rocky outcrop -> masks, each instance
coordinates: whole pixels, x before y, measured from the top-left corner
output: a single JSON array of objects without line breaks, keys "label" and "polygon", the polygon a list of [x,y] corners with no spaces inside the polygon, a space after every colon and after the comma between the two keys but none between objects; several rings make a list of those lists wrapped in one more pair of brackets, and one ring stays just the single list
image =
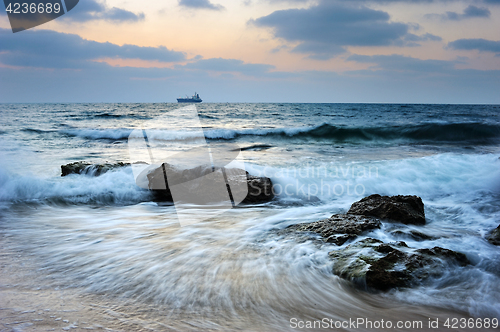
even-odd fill
[{"label": "rocky outcrop", "polygon": [[341,249],[330,252],[329,256],[334,260],[333,272],[342,278],[350,280],[361,286],[384,291],[394,288],[405,287],[410,287],[421,282],[430,277],[438,277],[443,274],[444,270],[451,265],[464,266],[470,263],[464,254],[438,247],[430,249],[413,249],[408,247],[405,242],[400,242],[387,244],[372,238],[366,238]]},{"label": "rocky outcrop", "polygon": [[311,232],[316,233],[322,236],[326,242],[341,245],[350,240],[354,240],[360,235],[366,232],[380,227],[381,223],[378,219],[371,217],[352,215],[341,214],[331,215],[330,218],[311,223],[291,225],[288,229],[300,232]]},{"label": "rocky outcrop", "polygon": [[266,202],[272,200],[274,196],[273,189],[273,185],[271,179],[265,177],[261,177],[253,176],[246,172],[246,178],[248,193],[245,198],[243,202],[246,203],[259,203]]},{"label": "rocky outcrop", "polygon": [[[241,169],[229,169],[217,167],[216,168],[201,166],[189,169],[178,170],[166,163],[159,167],[145,172],[144,177],[146,181],[146,185],[138,184],[141,188],[152,190],[157,201],[171,202],[174,200],[169,186],[178,185],[185,187],[177,192],[183,192],[189,202],[201,202],[206,203],[227,201],[229,195],[233,202],[256,203],[268,202],[274,198],[272,181],[268,178],[253,176]],[[120,162],[112,164],[113,163],[94,164],[80,161],[61,166],[61,176],[66,176],[72,174],[79,174],[93,176],[99,176],[111,170],[122,167],[130,166],[132,164]],[[221,177],[212,175],[222,173],[225,184],[225,189],[220,191]],[[202,181],[194,181],[196,185],[189,187],[195,179],[202,179]],[[142,161],[133,164],[148,164]]]},{"label": "rocky outcrop", "polygon": [[492,231],[487,235],[487,239],[491,244],[495,245],[500,246],[500,226],[497,227],[497,228]]},{"label": "rocky outcrop", "polygon": [[350,214],[376,217],[384,220],[400,222],[406,224],[425,225],[425,220],[424,205],[420,197],[416,196],[383,196],[375,194],[367,197],[357,202],[353,203],[351,207],[347,213]]},{"label": "rocky outcrop", "polygon": [[[252,203],[261,203],[271,201],[274,197],[272,183],[271,179],[264,177],[256,177],[241,169],[229,169],[217,167],[215,168],[204,166],[199,166],[194,168],[178,170],[166,163],[159,167],[151,171],[147,175],[149,189],[153,191],[157,201],[163,201],[172,202],[174,199],[170,187],[177,186],[182,186],[177,192],[183,194],[188,202],[198,202],[201,204],[222,202],[228,200],[228,192],[231,200],[235,202]],[[222,175],[225,183],[225,190],[220,190],[221,180]],[[182,200],[182,198],[177,197],[176,200]]]},{"label": "rocky outcrop", "polygon": [[[464,254],[440,247],[436,247],[429,249],[421,249],[411,248],[404,242],[385,243],[373,238],[359,237],[369,235],[370,231],[381,228],[382,222],[387,221],[391,222],[396,221],[406,224],[425,224],[424,206],[421,199],[416,196],[395,196],[391,197],[376,195],[372,195],[352,204],[348,214],[336,214],[329,218],[312,223],[292,225],[285,229],[284,233],[292,231],[304,234],[311,232],[320,235],[324,242],[333,243],[341,247],[328,253],[333,261],[333,273],[345,279],[350,280],[364,288],[386,291],[390,289],[402,287],[410,287],[419,283],[430,277],[439,277],[451,265],[464,266],[470,263]],[[410,238],[418,241],[435,240],[435,237],[403,225],[391,224],[388,230],[392,236]],[[348,240],[353,242],[344,246]]]},{"label": "rocky outcrop", "polygon": [[93,176],[99,176],[113,169],[121,167],[129,166],[131,164],[121,162],[113,164],[109,163],[99,164],[93,164],[81,161],[60,166],[61,168],[61,176],[66,176],[72,174],[83,174]]},{"label": "rocky outcrop", "polygon": [[[417,223],[425,223],[424,206],[420,197],[414,196],[392,196],[392,197],[376,195],[372,195],[352,204],[347,214],[336,214],[329,218],[312,223],[291,225],[288,229],[301,232],[313,232],[322,236],[326,242],[342,245],[347,241],[356,239],[359,235],[376,228],[380,228],[381,220],[398,221],[408,224]],[[405,236],[420,240],[428,240],[433,238],[419,231],[411,230],[407,233],[399,230],[393,231],[394,235]]]}]

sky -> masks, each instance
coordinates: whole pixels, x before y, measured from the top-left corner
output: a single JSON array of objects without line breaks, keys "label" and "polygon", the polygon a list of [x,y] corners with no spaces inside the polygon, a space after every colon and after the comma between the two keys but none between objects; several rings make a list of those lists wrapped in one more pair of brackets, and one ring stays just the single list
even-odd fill
[{"label": "sky", "polygon": [[29,30],[13,33],[6,13],[0,4],[0,102],[175,102],[177,98],[198,92],[205,102],[311,102],[334,103],[451,103],[500,104],[500,0],[162,0],[81,0],[74,9],[57,19]]}]

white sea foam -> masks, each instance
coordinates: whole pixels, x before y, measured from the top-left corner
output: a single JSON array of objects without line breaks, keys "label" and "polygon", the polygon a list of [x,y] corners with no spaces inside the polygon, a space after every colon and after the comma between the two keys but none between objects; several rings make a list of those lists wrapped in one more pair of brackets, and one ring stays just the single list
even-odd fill
[{"label": "white sea foam", "polygon": [[398,160],[371,162],[334,162],[324,163],[314,160],[304,165],[291,165],[285,168],[275,167],[268,167],[250,164],[246,167],[252,174],[270,177],[275,185],[281,187],[282,191],[288,186],[289,192],[305,196],[316,196],[325,201],[347,197],[351,200],[363,197],[370,194],[396,195],[400,194],[413,195],[418,195],[431,202],[437,199],[445,199],[470,201],[485,194],[500,194],[500,161],[497,156],[492,154],[472,155],[459,155],[450,153],[426,157]]},{"label": "white sea foam", "polygon": [[71,175],[59,178],[40,178],[33,175],[21,174],[15,174],[0,167],[0,201],[21,202],[37,202],[49,201],[67,203],[88,203],[111,204],[129,204],[148,199],[148,193],[138,187],[135,183],[130,168],[125,168],[115,171],[108,172],[99,177],[95,177],[80,175]]},{"label": "white sea foam", "polygon": [[[297,134],[307,132],[323,126],[324,124],[318,126],[289,128],[277,128],[255,129],[204,129],[205,138],[212,139],[233,139],[239,136],[251,135],[253,136],[282,135],[293,136]],[[112,139],[116,140],[123,139],[127,139],[134,129],[123,128],[109,129],[77,128],[61,130],[60,132],[67,135],[91,139]],[[198,137],[198,132],[186,130],[148,129],[149,139],[169,141],[190,139]]]},{"label": "white sea foam", "polygon": [[[371,177],[361,177],[348,166],[368,167],[374,163],[325,164],[326,171],[339,176],[324,178],[331,184],[362,184],[367,191],[361,195],[318,195],[322,203],[291,205],[283,210],[258,207],[231,210],[216,220],[179,229],[173,207],[143,204],[115,209],[109,214],[80,207],[71,207],[70,217],[57,207],[43,206],[31,219],[32,226],[20,235],[23,243],[36,249],[37,254],[43,257],[44,267],[59,277],[58,282],[76,282],[92,291],[109,293],[204,311],[234,313],[243,310],[265,316],[283,309],[306,311],[316,305],[340,318],[362,308],[368,311],[373,310],[343,288],[343,283],[331,273],[332,261],[327,257],[332,245],[320,247],[310,241],[300,243],[278,237],[274,231],[298,222],[315,221],[346,210],[353,201],[369,194],[417,194],[425,201],[428,224],[418,230],[441,235],[437,240],[420,241],[405,239],[409,247],[428,248],[439,246],[465,253],[474,265],[463,268],[454,267],[441,277],[415,289],[392,292],[385,296],[411,304],[438,305],[444,308],[464,310],[475,316],[500,317],[500,294],[497,286],[500,281],[500,252],[483,239],[484,231],[496,227],[500,216],[500,209],[495,201],[500,193],[500,161],[495,154],[469,155],[441,154],[422,158],[377,162],[378,172]],[[62,178],[39,178],[32,176],[17,176],[0,169],[0,202],[61,200],[67,203],[101,203],[134,204],[147,199],[146,193],[135,186],[130,168],[124,168],[96,177],[73,175]],[[266,168],[256,165],[248,165],[249,173],[270,176],[276,185],[317,184],[324,172],[317,173],[318,167],[303,166],[300,174],[289,168]],[[385,229],[368,235],[388,242],[400,240]]]}]

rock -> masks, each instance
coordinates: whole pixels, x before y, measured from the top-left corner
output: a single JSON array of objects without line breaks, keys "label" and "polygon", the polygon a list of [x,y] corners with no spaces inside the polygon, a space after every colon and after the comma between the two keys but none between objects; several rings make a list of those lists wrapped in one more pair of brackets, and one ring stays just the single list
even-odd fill
[{"label": "rock", "polygon": [[270,201],[274,197],[272,181],[266,177],[261,177],[253,176],[246,172],[247,181],[248,189],[248,193],[243,202],[246,203],[258,203]]},{"label": "rock", "polygon": [[333,273],[343,278],[350,280],[361,286],[384,291],[394,288],[408,287],[421,282],[432,276],[439,277],[449,265],[455,265],[464,266],[470,263],[464,254],[438,247],[430,249],[411,249],[403,242],[387,244],[375,239],[368,238],[349,245],[342,249],[332,251],[328,254],[334,261]]},{"label": "rock", "polygon": [[452,261],[456,263],[461,266],[469,265],[470,263],[465,254],[446,249],[439,247],[435,247],[430,249],[419,249],[415,251],[419,253],[428,256],[438,257],[450,261]]},{"label": "rock", "polygon": [[76,162],[64,165],[61,166],[61,170],[62,172],[61,176],[66,176],[70,174],[79,174],[88,167],[92,165],[92,164],[79,161],[81,162]]},{"label": "rock", "polygon": [[495,245],[500,246],[500,226],[497,227],[497,228],[490,232],[491,233],[487,235],[487,239],[491,244]]},{"label": "rock", "polygon": [[350,214],[376,217],[381,219],[390,220],[407,224],[425,225],[425,220],[424,205],[420,197],[416,196],[383,196],[376,194],[364,198],[357,202],[353,203],[351,207],[347,213]]},{"label": "rock", "polygon": [[[83,174],[91,176],[99,176],[111,170],[122,167],[130,166],[130,163],[126,163],[120,162],[112,164],[111,163],[97,164],[93,164],[81,161],[60,166],[61,168],[61,176],[66,176],[70,174]],[[146,164],[148,163],[142,162],[137,162],[133,164]]]},{"label": "rock", "polygon": [[415,230],[404,231],[402,230],[395,230],[390,232],[393,235],[398,237],[402,237],[410,239],[417,241],[434,240],[438,239],[438,237],[429,235]]},{"label": "rock", "polygon": [[[179,170],[166,163],[161,166],[151,171],[147,175],[149,189],[153,191],[157,200],[172,202],[174,199],[171,192],[170,187],[179,185],[184,187],[181,190],[185,196],[187,202],[201,202],[206,203],[210,202],[214,203],[227,201],[228,193],[233,201],[245,203],[261,203],[271,201],[274,197],[271,178],[253,176],[241,169],[229,169],[217,167],[198,166],[194,168]],[[226,190],[220,190],[220,176],[215,176],[222,173],[224,175]],[[244,182],[244,186],[239,185]]]},{"label": "rock", "polygon": [[381,223],[377,218],[355,215],[337,214],[330,217],[330,218],[311,223],[299,224],[289,226],[288,229],[300,232],[311,232],[319,234],[324,238],[326,242],[333,243],[341,245],[348,241],[356,238],[360,235],[370,230],[380,228]]}]

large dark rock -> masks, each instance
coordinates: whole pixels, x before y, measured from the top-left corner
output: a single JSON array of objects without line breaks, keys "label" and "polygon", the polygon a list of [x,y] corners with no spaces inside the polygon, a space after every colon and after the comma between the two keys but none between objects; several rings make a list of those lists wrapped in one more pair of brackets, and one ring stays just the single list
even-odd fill
[{"label": "large dark rock", "polygon": [[380,227],[381,223],[377,218],[362,216],[355,215],[338,214],[330,216],[330,218],[311,223],[291,225],[288,229],[300,232],[311,232],[319,234],[324,238],[326,242],[333,243],[341,245],[348,241],[356,238],[360,235],[366,232]]},{"label": "large dark rock", "polygon": [[364,198],[357,202],[353,203],[351,207],[347,213],[357,215],[371,216],[386,220],[390,220],[406,224],[425,225],[425,220],[424,205],[420,197],[416,196],[383,196],[376,194]]},{"label": "large dark rock", "polygon": [[83,174],[93,176],[98,176],[103,174],[113,169],[121,167],[129,166],[131,164],[121,162],[113,164],[108,163],[100,164],[93,164],[81,161],[60,166],[61,168],[61,176],[66,176],[70,174]]},{"label": "large dark rock", "polygon": [[[350,240],[354,242],[330,252],[329,255],[333,261],[333,272],[337,275],[365,288],[385,291],[390,289],[417,285],[430,277],[439,277],[448,269],[458,266],[464,266],[470,263],[464,254],[439,247],[428,249],[420,249],[410,248],[405,242],[385,243],[379,240],[365,237],[360,240],[357,239],[373,230],[381,228],[381,219],[391,221],[399,221],[406,224],[425,224],[424,207],[420,198],[416,196],[402,196],[386,197],[378,195],[373,195],[353,204],[347,214],[336,214],[329,218],[312,223],[292,225],[281,231],[282,235],[294,232],[300,232],[305,235],[309,232],[319,234],[325,242],[334,243],[341,246]],[[412,229],[408,226],[394,225],[385,228],[393,235],[409,238],[420,241],[434,240],[436,237]],[[304,235],[296,234],[294,238],[299,239]]]},{"label": "large dark rock", "polygon": [[421,282],[430,277],[439,277],[451,265],[464,266],[470,263],[464,254],[438,247],[430,249],[411,249],[403,242],[387,244],[375,239],[368,238],[349,245],[344,248],[330,252],[329,255],[334,261],[333,273],[345,279],[350,280],[361,286],[384,291],[394,288],[410,287]]},{"label": "large dark rock", "polygon": [[[181,191],[181,197],[175,198],[182,201],[182,194],[187,202],[203,204],[221,202],[226,201],[229,193],[230,197],[234,202],[253,203],[261,203],[270,201],[274,198],[273,187],[271,179],[264,177],[256,177],[241,169],[234,169],[215,167],[200,166],[189,169],[177,169],[166,163],[159,167],[151,171],[147,175],[148,185],[149,189],[153,191],[157,200],[171,202],[174,200],[170,187],[176,186],[181,189],[176,191],[177,195]],[[225,183],[225,190],[220,189],[222,175]]]},{"label": "large dark rock", "polygon": [[487,239],[491,244],[495,245],[500,246],[500,226],[499,226],[487,235]]},{"label": "large dark rock", "polygon": [[270,201],[274,197],[273,188],[272,180],[266,177],[261,177],[253,176],[246,172],[246,178],[248,193],[245,198],[244,203],[258,203]]}]

